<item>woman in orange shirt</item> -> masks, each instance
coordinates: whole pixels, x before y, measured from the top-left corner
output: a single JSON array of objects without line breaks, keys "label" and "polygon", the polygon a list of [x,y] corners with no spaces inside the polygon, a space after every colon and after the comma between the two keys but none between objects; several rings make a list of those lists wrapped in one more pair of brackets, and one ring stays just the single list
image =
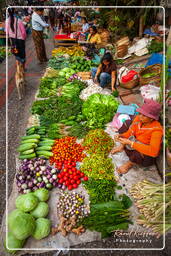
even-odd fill
[{"label": "woman in orange shirt", "polygon": [[145,100],[145,103],[139,108],[137,110],[140,114],[136,116],[129,128],[126,132],[120,134],[115,136],[115,140],[120,142],[121,146],[113,149],[111,153],[114,154],[120,152],[124,150],[129,158],[129,160],[118,169],[118,173],[122,174],[128,172],[130,168],[136,164],[146,167],[154,164],[155,158],[159,155],[162,139],[163,133],[163,129],[161,125],[158,121],[161,108],[161,105],[155,101],[151,100]]}]

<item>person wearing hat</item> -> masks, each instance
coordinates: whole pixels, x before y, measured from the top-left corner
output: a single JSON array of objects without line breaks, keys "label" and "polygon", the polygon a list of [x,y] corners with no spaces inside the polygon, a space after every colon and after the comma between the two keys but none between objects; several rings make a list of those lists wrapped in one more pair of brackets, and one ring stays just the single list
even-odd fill
[{"label": "person wearing hat", "polygon": [[130,168],[137,164],[146,167],[154,164],[156,158],[159,154],[161,146],[163,133],[163,129],[161,125],[158,121],[161,109],[161,105],[157,102],[153,100],[146,99],[143,105],[136,111],[140,113],[134,119],[132,123],[126,132],[120,134],[115,136],[115,140],[122,144],[118,147],[114,148],[111,152],[113,154],[120,152],[124,150],[129,158],[130,160],[117,169],[118,173],[123,174],[128,172]]}]

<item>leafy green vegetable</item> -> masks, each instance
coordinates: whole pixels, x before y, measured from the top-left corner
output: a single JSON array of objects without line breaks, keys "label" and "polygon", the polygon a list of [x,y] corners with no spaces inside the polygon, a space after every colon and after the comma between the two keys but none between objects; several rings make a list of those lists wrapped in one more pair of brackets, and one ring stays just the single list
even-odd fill
[{"label": "leafy green vegetable", "polygon": [[32,114],[36,114],[40,115],[41,125],[45,125],[55,123],[57,123],[64,119],[68,119],[70,116],[79,114],[81,112],[82,104],[82,100],[78,98],[80,97],[74,97],[70,98],[63,96],[59,96],[61,97],[51,97],[47,100],[43,100],[37,101],[34,102],[32,108]]},{"label": "leafy green vegetable", "polygon": [[40,202],[34,210],[30,212],[31,215],[36,218],[43,218],[47,216],[49,211],[49,207],[47,203],[43,202]]},{"label": "leafy green vegetable", "polygon": [[24,246],[25,240],[20,240],[15,237],[12,233],[13,232],[8,232],[8,236],[7,234],[8,237],[7,242],[6,240],[4,244],[7,251],[12,254],[15,254],[16,251]]},{"label": "leafy green vegetable", "polygon": [[39,188],[41,189],[36,189],[38,190],[34,191],[34,195],[39,199],[39,201],[43,202],[48,200],[49,196],[49,191],[48,190],[44,188]]},{"label": "leafy green vegetable", "polygon": [[13,235],[19,240],[23,240],[29,237],[34,231],[36,226],[35,223],[35,219],[30,214],[22,212],[21,210],[17,209],[16,209],[9,214],[8,218],[9,228]]},{"label": "leafy green vegetable", "polygon": [[49,219],[43,218],[38,218],[36,221],[36,228],[33,234],[33,236],[36,240],[40,240],[46,237],[50,234],[51,223]]},{"label": "leafy green vegetable", "polygon": [[49,67],[59,70],[63,69],[64,67],[68,67],[70,65],[70,61],[69,57],[67,60],[65,57],[54,57],[50,59],[48,63],[48,67]]},{"label": "leafy green vegetable", "polygon": [[67,82],[65,78],[59,76],[55,78],[53,77],[45,77],[41,79],[41,82],[39,86],[39,92],[38,97],[43,98],[49,97],[51,96],[55,96],[57,93],[57,88],[61,87],[62,86]]},{"label": "leafy green vegetable", "polygon": [[90,210],[90,214],[88,217],[84,218],[82,222],[80,223],[90,230],[94,230],[102,233],[103,238],[108,236],[112,234],[110,233],[115,230],[122,229],[120,230],[127,229],[128,227],[130,222],[129,217],[129,212],[124,206],[122,202],[123,201],[114,200],[112,201],[106,202],[104,203],[92,204]]},{"label": "leafy green vegetable", "polygon": [[111,151],[114,146],[114,142],[112,138],[102,129],[97,129],[89,131],[89,132],[84,139],[83,143],[83,147],[84,145],[86,151],[90,154],[95,153],[102,153],[106,155],[108,155],[110,151]]},{"label": "leafy green vegetable", "polygon": [[84,181],[82,182],[87,190],[90,197],[90,201],[92,205],[93,204],[105,202],[112,200],[114,200],[115,196],[116,183],[114,180],[98,179],[97,180],[93,178],[89,178],[89,180],[85,182]]},{"label": "leafy green vegetable", "polygon": [[81,123],[77,123],[73,125],[71,126],[73,127],[68,128],[67,131],[69,135],[70,136],[77,137],[79,139],[83,138],[88,132],[89,130],[90,129],[83,124]]},{"label": "leafy green vegetable", "polygon": [[162,51],[163,51],[163,42],[158,42],[154,40],[152,40],[150,44],[147,48],[148,48],[149,54],[156,53]]},{"label": "leafy green vegetable", "polygon": [[80,81],[75,79],[76,80],[74,80],[71,82],[65,84],[62,88],[62,95],[68,97],[72,97],[70,98],[77,96],[79,96],[80,93],[85,87],[86,86],[84,82]]},{"label": "leafy green vegetable", "polygon": [[95,179],[105,179],[112,180],[115,178],[113,177],[114,167],[111,158],[105,158],[107,157],[103,154],[93,154],[89,157],[84,158],[83,163],[81,166],[81,171],[85,173],[88,177],[91,177]]},{"label": "leafy green vegetable", "polygon": [[93,94],[83,103],[82,112],[83,114],[86,118],[88,127],[93,128],[103,128],[106,123],[110,122],[115,114],[119,104],[117,100],[111,95]]},{"label": "leafy green vegetable", "polygon": [[24,194],[17,197],[15,204],[16,204],[16,208],[17,208],[24,212],[29,212],[33,210],[38,205],[38,201],[39,201],[37,197],[32,193],[27,193],[29,194]]}]

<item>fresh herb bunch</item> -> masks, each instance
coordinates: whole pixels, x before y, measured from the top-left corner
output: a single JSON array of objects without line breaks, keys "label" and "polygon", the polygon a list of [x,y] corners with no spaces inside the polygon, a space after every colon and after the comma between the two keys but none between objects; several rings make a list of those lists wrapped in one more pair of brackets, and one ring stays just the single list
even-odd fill
[{"label": "fresh herb bunch", "polygon": [[95,179],[104,179],[113,180],[114,178],[114,173],[113,175],[114,170],[114,166],[111,158],[105,158],[107,157],[103,154],[93,154],[89,157],[87,157],[83,160],[83,164],[81,166],[81,171],[87,175],[89,177],[91,177]]},{"label": "fresh herb bunch", "polygon": [[89,131],[89,128],[84,125],[85,124],[79,123],[75,123],[77,124],[72,125],[72,127],[68,128],[67,131],[69,135],[69,136],[78,137],[76,138],[81,139],[86,136]]},{"label": "fresh herb bunch", "polygon": [[114,180],[98,179],[97,180],[93,178],[89,178],[89,180],[85,182],[83,181],[84,186],[87,191],[88,189],[88,193],[90,197],[90,200],[91,204],[95,204],[100,203],[107,202],[115,199],[115,190],[117,186],[116,182]]},{"label": "fresh herb bunch", "polygon": [[45,125],[46,122],[50,124],[51,123],[57,123],[64,119],[66,119],[73,115],[77,115],[77,114],[81,113],[82,102],[83,101],[79,99],[79,97],[68,98],[68,97],[61,96],[59,97],[50,97],[49,99],[45,100],[36,101],[34,102],[31,110],[32,112],[32,114],[36,114],[41,115],[41,120],[45,122],[41,124]]},{"label": "fresh herb bunch", "polygon": [[101,232],[102,236],[102,238],[104,238],[111,235],[114,230],[126,230],[131,222],[129,219],[130,218],[130,214],[128,209],[131,205],[132,204],[130,199],[126,196],[124,197],[127,197],[127,203],[129,200],[129,204],[125,205],[123,201],[115,200],[103,203],[93,204],[91,205],[90,210],[90,215],[82,220],[81,223],[82,224],[87,228],[92,231],[94,231]]},{"label": "fresh herb bunch", "polygon": [[57,88],[62,86],[67,83],[66,79],[62,77],[59,76],[55,78],[50,77],[46,77],[42,78],[39,86],[39,92],[38,97],[42,98],[54,96],[57,94]]},{"label": "fresh herb bunch", "polygon": [[114,142],[110,136],[102,129],[97,129],[89,131],[89,132],[84,139],[83,144],[88,154],[97,153],[101,153],[107,155],[108,155],[110,151],[111,151],[114,146]]}]

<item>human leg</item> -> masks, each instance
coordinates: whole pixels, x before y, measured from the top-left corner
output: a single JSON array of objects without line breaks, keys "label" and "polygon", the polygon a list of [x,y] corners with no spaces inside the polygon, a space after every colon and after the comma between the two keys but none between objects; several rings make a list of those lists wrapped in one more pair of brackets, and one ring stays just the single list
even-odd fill
[{"label": "human leg", "polygon": [[102,72],[100,75],[100,79],[99,77],[100,82],[100,86],[103,88],[108,84],[111,82],[111,75],[105,72]]}]

